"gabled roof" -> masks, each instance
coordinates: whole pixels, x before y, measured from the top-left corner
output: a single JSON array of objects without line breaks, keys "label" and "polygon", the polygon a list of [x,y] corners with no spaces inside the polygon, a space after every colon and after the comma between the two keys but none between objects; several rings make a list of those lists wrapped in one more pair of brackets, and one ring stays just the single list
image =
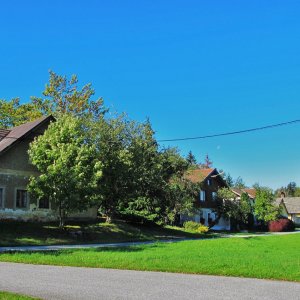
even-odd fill
[{"label": "gabled roof", "polygon": [[246,188],[242,189],[232,188],[231,189],[236,195],[240,196],[244,193],[248,194],[249,197],[253,199],[255,199],[256,195],[256,190],[253,188]]},{"label": "gabled roof", "polygon": [[51,115],[49,116],[45,116],[38,119],[32,122],[29,122],[13,128],[11,129],[0,129],[0,155],[13,145],[19,141],[21,139],[25,137],[29,134],[35,129],[41,125],[47,122],[47,121],[54,120],[54,119]]},{"label": "gabled roof", "polygon": [[195,169],[187,171],[185,175],[185,178],[189,180],[194,183],[200,183],[202,182],[217,169],[209,168],[207,169]]},{"label": "gabled roof", "polygon": [[279,204],[282,202],[284,203],[288,213],[291,214],[300,214],[300,197],[286,197],[284,198],[278,198],[276,199],[276,203]]}]

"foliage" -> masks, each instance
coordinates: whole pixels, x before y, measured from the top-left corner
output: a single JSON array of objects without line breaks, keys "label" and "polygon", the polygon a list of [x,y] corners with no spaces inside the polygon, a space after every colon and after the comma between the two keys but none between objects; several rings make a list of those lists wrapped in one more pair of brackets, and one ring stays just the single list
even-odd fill
[{"label": "foliage", "polygon": [[36,177],[31,177],[29,187],[30,192],[38,199],[48,198],[55,206],[59,213],[60,226],[63,227],[66,216],[70,213],[87,209],[90,205],[97,182],[102,174],[101,170],[102,168],[101,163],[96,156],[96,148],[88,138],[86,133],[88,130],[85,123],[77,118],[68,115],[61,117],[57,122],[51,123],[44,134],[40,136],[30,145],[29,154],[31,162],[38,170],[41,174]]},{"label": "foliage", "polygon": [[184,222],[183,226],[185,230],[191,231],[195,231],[201,233],[206,233],[210,230],[209,229],[208,227],[196,222],[192,221],[187,221],[185,222]]},{"label": "foliage", "polygon": [[278,197],[281,197],[281,195],[283,192],[285,196],[288,197],[299,197],[300,195],[300,189],[295,182],[291,182],[285,187],[281,187],[281,188],[276,190],[275,193]]},{"label": "foliage", "polygon": [[34,107],[44,115],[49,115],[51,114],[57,117],[66,113],[79,117],[91,117],[95,120],[102,117],[107,110],[103,106],[103,99],[99,98],[93,101],[90,97],[94,96],[95,92],[90,83],[86,84],[80,89],[78,87],[78,79],[76,75],[72,75],[70,79],[65,76],[61,76],[50,70],[49,73],[49,83],[47,84],[43,93],[44,98],[42,97],[31,97],[31,100]]},{"label": "foliage", "polygon": [[246,186],[242,178],[239,176],[235,181],[233,186],[236,188],[241,189],[246,188]]},{"label": "foliage", "polygon": [[187,221],[183,223],[183,225],[184,229],[193,231],[197,231],[199,227],[202,224],[192,221]]},{"label": "foliage", "polygon": [[217,206],[216,210],[217,218],[223,217],[232,221],[232,225],[238,225],[244,227],[244,226],[248,227],[252,226],[251,221],[253,218],[253,210],[251,204],[250,199],[247,193],[242,193],[240,199],[237,199],[237,196],[229,188],[223,188],[218,191],[217,198]]},{"label": "foliage", "polygon": [[94,100],[91,99],[95,92],[90,83],[86,84],[82,88],[78,88],[78,79],[76,75],[72,75],[70,79],[65,76],[59,75],[52,71],[49,71],[49,82],[43,92],[43,97],[31,97],[31,101],[27,103],[21,104],[19,98],[14,98],[9,101],[0,99],[0,128],[8,128],[17,126],[37,119],[42,116],[46,116],[51,114],[57,118],[61,115],[68,113],[80,117],[90,117],[96,120],[103,117],[107,110],[103,105],[103,99],[99,98]]},{"label": "foliage", "polygon": [[217,217],[216,223],[222,216],[226,219],[237,219],[239,215],[238,202],[237,198],[236,200],[236,195],[228,188],[222,188],[218,190],[217,195],[217,205],[215,210]]},{"label": "foliage", "polygon": [[272,192],[269,188],[259,187],[256,191],[256,198],[254,208],[254,212],[258,220],[264,223],[275,220],[279,217],[279,209],[275,204],[275,200],[274,196]]},{"label": "foliage", "polygon": [[189,151],[187,156],[186,159],[187,162],[190,167],[197,166],[197,160],[193,153],[191,152],[193,151]]},{"label": "foliage", "polygon": [[274,221],[270,221],[268,225],[268,228],[270,232],[283,232],[294,231],[295,229],[295,225],[293,221],[285,218],[282,218]]},{"label": "foliage", "polygon": [[238,219],[240,223],[244,224],[247,226],[252,225],[250,224],[249,224],[251,219],[252,219],[253,214],[253,210],[251,204],[249,195],[246,193],[242,193],[241,198],[239,202],[239,215]]},{"label": "foliage", "polygon": [[[79,149],[90,151],[90,155],[95,155],[95,159],[101,164],[102,174],[96,181],[96,189],[92,171],[86,177],[86,183],[91,178],[90,185],[86,185],[84,197],[95,200],[100,209],[107,217],[108,222],[116,213],[135,214],[163,223],[174,224],[179,213],[192,211],[195,191],[197,187],[183,179],[183,175],[188,167],[188,162],[180,156],[177,150],[173,148],[160,149],[156,140],[152,127],[149,121],[141,123],[128,120],[124,115],[107,116],[102,98],[92,99],[95,93],[90,83],[78,88],[78,79],[75,74],[69,78],[50,71],[49,76],[49,81],[43,93],[43,97],[31,97],[31,102],[22,105],[17,98],[8,102],[0,99],[0,114],[2,126],[6,128],[30,121],[38,117],[51,114],[56,117],[58,123],[46,135],[50,140],[38,139],[41,149],[37,150],[38,146],[32,147],[31,154],[33,163],[44,175],[31,179],[31,189],[37,198],[41,198],[42,194],[47,195],[41,190],[52,186],[49,182],[53,179],[56,184],[67,188],[65,181],[71,176],[75,178],[87,171],[86,161],[79,164],[77,170],[74,165],[74,172],[86,170],[80,174],[69,174],[67,168],[63,169],[63,165],[69,165],[74,157],[67,158],[67,152],[62,153],[66,156],[59,161],[58,144],[64,145],[64,150],[74,144],[74,150],[68,149],[73,156],[79,153]],[[59,126],[68,126],[60,120],[66,120],[65,114],[82,120],[81,131],[70,135],[72,141],[68,147],[67,138],[61,141],[58,136],[65,133]],[[64,208],[60,210],[62,215],[72,210],[70,205],[63,204]],[[52,173],[55,165],[56,178],[54,174],[47,174],[48,170],[45,165],[55,163],[48,167]],[[55,143],[57,153],[52,153],[52,135]],[[74,210],[79,210],[73,199]],[[77,133],[79,137],[77,144],[75,141]],[[41,165],[40,159],[47,160]],[[90,202],[85,200],[84,204]]]},{"label": "foliage", "polygon": [[0,98],[0,128],[9,128],[17,126],[36,119],[42,116],[41,112],[35,109],[34,105],[32,103],[20,104],[19,98],[14,98],[9,101],[4,100]]},{"label": "foliage", "polygon": [[0,291],[0,299],[5,300],[39,300],[39,298],[27,296],[25,295],[17,294],[8,292]]},{"label": "foliage", "polygon": [[229,173],[224,177],[226,178],[224,178],[226,182],[229,187],[233,187],[234,186],[234,182],[233,179]]}]

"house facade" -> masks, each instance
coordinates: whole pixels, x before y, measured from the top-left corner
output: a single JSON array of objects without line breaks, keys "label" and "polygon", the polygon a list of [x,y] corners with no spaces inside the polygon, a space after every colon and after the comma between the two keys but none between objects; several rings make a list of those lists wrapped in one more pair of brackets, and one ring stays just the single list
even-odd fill
[{"label": "house facade", "polygon": [[198,196],[195,200],[195,208],[196,212],[193,216],[181,215],[181,223],[190,220],[209,226],[215,222],[218,222],[211,228],[214,230],[230,230],[230,221],[222,217],[218,220],[215,210],[217,206],[217,193],[220,188],[229,187],[225,181],[217,170],[218,169],[197,169],[191,170],[186,173],[185,178],[191,181],[191,182],[199,184],[200,188]]},{"label": "house facade", "polygon": [[287,197],[283,194],[282,193],[281,197],[276,199],[276,203],[280,208],[280,214],[284,217],[286,217],[293,221],[296,225],[300,225],[300,197]]},{"label": "house facade", "polygon": [[[36,176],[40,174],[35,167],[30,163],[28,153],[29,145],[37,136],[42,135],[49,125],[54,119],[51,115],[47,117],[43,117],[35,121],[27,123],[11,129],[0,129],[0,219],[28,220],[53,221],[57,219],[57,212],[55,206],[46,199],[38,201],[31,198],[27,190],[27,186],[29,181],[30,176]],[[91,208],[90,210],[77,214],[71,215],[72,218],[84,218],[82,219],[96,218],[97,214],[97,208]]]}]

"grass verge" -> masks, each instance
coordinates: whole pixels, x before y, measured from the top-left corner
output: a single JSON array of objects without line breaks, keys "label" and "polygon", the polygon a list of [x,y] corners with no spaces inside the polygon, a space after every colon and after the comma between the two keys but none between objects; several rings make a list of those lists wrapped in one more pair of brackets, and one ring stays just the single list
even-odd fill
[{"label": "grass verge", "polygon": [[262,237],[254,237],[231,239],[217,239],[190,241],[169,244],[163,243],[131,247],[116,248],[76,250],[69,250],[49,252],[27,253],[8,253],[0,255],[0,261],[39,264],[84,267],[94,267],[124,269],[154,271],[162,271],[182,273],[203,274],[273,279],[295,281],[300,281],[300,258],[299,254],[300,234],[293,235]]},{"label": "grass verge", "polygon": [[[64,230],[59,229],[56,223],[36,223],[14,222],[0,222],[0,246],[17,246],[40,245],[73,244],[106,243],[123,242],[140,241],[185,238],[199,238],[204,236],[203,234],[190,232],[178,227],[165,227],[154,225],[131,224],[120,221],[112,224],[102,223],[75,223],[67,225]],[[210,235],[204,235],[209,237]]]},{"label": "grass verge", "polygon": [[0,291],[0,299],[3,300],[38,300],[38,298],[33,298],[28,296],[12,293],[8,292],[4,292]]}]

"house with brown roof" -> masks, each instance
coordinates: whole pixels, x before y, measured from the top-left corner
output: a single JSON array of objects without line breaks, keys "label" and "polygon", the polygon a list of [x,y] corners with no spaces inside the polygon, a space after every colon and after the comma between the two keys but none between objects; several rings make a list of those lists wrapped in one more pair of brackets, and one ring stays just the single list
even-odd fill
[{"label": "house with brown roof", "polygon": [[218,230],[230,230],[230,221],[225,219],[222,217],[218,219],[215,211],[217,204],[217,191],[221,188],[228,187],[226,182],[216,168],[210,168],[208,169],[196,169],[190,170],[185,174],[185,178],[191,181],[191,182],[199,184],[200,188],[198,196],[195,200],[195,208],[196,212],[194,216],[181,215],[181,223],[190,220],[201,223],[207,226],[211,225],[214,222],[218,221],[211,229]]},{"label": "house with brown roof", "polygon": [[281,215],[288,218],[294,222],[295,224],[300,225],[300,197],[285,197],[284,193],[283,195],[282,193],[281,197],[276,199],[276,204],[280,207],[281,211]]},{"label": "house with brown roof", "polygon": [[[57,213],[53,204],[47,199],[39,201],[30,198],[27,188],[30,176],[35,176],[39,174],[38,170],[30,163],[28,154],[29,144],[38,136],[43,134],[49,125],[55,119],[51,116],[47,116],[31,122],[9,129],[0,129],[0,219],[35,220],[48,221],[57,219]],[[70,217],[76,218],[95,218],[97,213],[97,209],[93,208],[80,214],[75,214]]]}]

